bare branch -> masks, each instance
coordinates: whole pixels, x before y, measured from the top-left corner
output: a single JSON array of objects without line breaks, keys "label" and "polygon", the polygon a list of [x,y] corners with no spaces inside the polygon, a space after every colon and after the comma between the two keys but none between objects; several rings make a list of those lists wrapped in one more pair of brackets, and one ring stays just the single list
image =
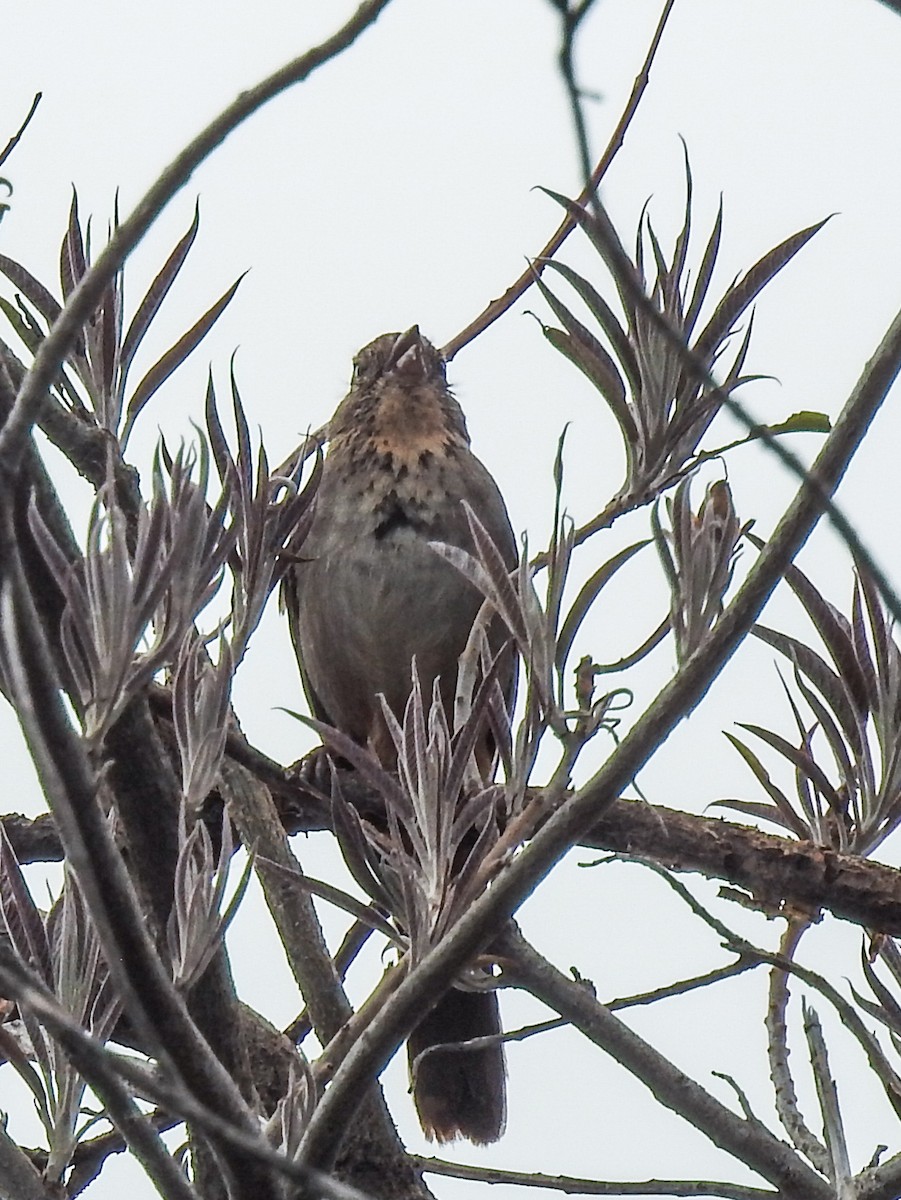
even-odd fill
[{"label": "bare branch", "polygon": [[570,1195],[630,1196],[711,1197],[717,1200],[778,1200],[779,1193],[770,1190],[743,1186],[724,1182],[651,1179],[643,1181],[601,1181],[563,1175],[551,1175],[543,1173],[530,1173],[450,1162],[430,1157],[416,1157],[414,1160],[423,1172],[493,1184],[500,1184],[547,1189]]},{"label": "bare branch", "polygon": [[[800,1110],[793,1078],[789,1066],[786,1013],[789,998],[788,973],[775,967],[771,972],[766,1021],[768,1040],[768,1054],[776,1107],[779,1118],[795,1146],[822,1174],[829,1174],[829,1157],[825,1147],[805,1123]],[[780,953],[786,960],[792,960],[799,942],[810,923],[805,920],[790,920],[780,943]]]},{"label": "bare branch", "polygon": [[797,1155],[758,1122],[738,1117],[645,1042],[591,996],[585,987],[564,976],[520,937],[509,935],[504,949],[514,960],[513,974],[531,993],[572,1022],[588,1038],[608,1053],[651,1090],[658,1101],[705,1133],[712,1140],[777,1187],[783,1196],[811,1200],[831,1198],[830,1186]]},{"label": "bare branch", "polygon": [[[458,351],[480,334],[512,306],[528,289],[540,274],[546,261],[555,254],[575,227],[572,217],[568,214],[537,257],[534,266],[530,265],[499,299],[492,301],[474,321],[441,348],[441,354],[445,361],[451,361]],[[635,81],[625,108],[603,154],[578,199],[578,203],[585,203],[595,192],[620,148],[649,81],[650,71],[675,0],[666,0],[663,10],[641,70]]]},{"label": "bare branch", "polygon": [[35,114],[42,97],[42,92],[37,92],[34,97],[28,112],[25,117],[18,130],[10,139],[2,151],[0,151],[0,167],[7,160],[18,144]]}]

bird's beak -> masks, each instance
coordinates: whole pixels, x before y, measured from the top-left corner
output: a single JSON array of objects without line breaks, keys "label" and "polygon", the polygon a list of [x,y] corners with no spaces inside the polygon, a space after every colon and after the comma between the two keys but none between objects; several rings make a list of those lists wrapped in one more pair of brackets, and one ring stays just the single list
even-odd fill
[{"label": "bird's beak", "polygon": [[386,371],[395,371],[405,374],[424,374],[424,365],[422,351],[422,340],[418,325],[415,325],[398,336],[392,349],[386,365]]}]

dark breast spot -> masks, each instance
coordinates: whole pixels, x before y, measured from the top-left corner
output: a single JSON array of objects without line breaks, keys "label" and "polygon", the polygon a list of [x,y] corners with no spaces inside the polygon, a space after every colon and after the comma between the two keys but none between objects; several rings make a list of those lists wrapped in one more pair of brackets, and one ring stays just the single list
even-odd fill
[{"label": "dark breast spot", "polygon": [[411,524],[408,514],[395,493],[391,492],[378,506],[378,522],[375,527],[374,534],[376,540],[381,541],[395,531]]}]

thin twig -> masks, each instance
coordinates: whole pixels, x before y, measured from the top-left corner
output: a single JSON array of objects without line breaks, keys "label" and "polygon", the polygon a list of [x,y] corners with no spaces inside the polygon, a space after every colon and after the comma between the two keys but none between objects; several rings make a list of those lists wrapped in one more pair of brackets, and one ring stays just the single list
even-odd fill
[{"label": "thin twig", "polygon": [[[596,0],[581,0],[570,8],[569,0],[551,0],[552,5],[561,15],[561,42],[558,58],[559,67],[569,102],[580,167],[581,180],[587,185],[591,175],[592,163],[584,104],[585,93],[577,82],[575,74],[575,56],[576,34]],[[592,190],[586,199],[589,205],[593,204],[595,194]]]},{"label": "thin twig", "polygon": [[[456,353],[486,329],[515,303],[532,285],[544,269],[544,261],[555,254],[575,227],[575,220],[568,213],[537,258],[505,292],[501,297],[490,302],[479,316],[445,345],[440,352],[445,361],[451,361]],[[594,194],[621,146],[648,83],[650,71],[675,0],[667,0],[641,70],[635,81],[625,108],[605,150],[576,203],[583,204]]]},{"label": "thin twig", "polygon": [[[790,1070],[786,1015],[789,998],[788,973],[780,968],[771,969],[766,1021],[768,1058],[776,1108],[780,1121],[797,1149],[823,1174],[828,1174],[830,1165],[829,1156],[824,1146],[805,1122],[801,1113],[793,1078]],[[792,961],[801,938],[810,926],[810,919],[790,919],[780,941],[779,952],[782,958]]]},{"label": "thin twig", "polygon": [[35,95],[29,110],[18,130],[9,141],[6,146],[0,154],[0,166],[2,166],[18,144],[35,114],[43,94],[39,91]]},{"label": "thin twig", "polygon": [[[659,865],[645,862],[646,866],[664,879],[690,907],[695,914],[721,936],[728,948],[737,953],[793,975],[824,996],[835,1009],[843,1023],[856,1039],[866,1055],[870,1068],[882,1084],[887,1098],[897,1115],[901,1118],[901,1079],[888,1062],[876,1038],[867,1028],[855,1007],[843,997],[831,983],[819,974],[795,962],[793,958],[770,952],[754,945],[732,930],[706,910],[680,881]],[[783,1071],[778,1071],[773,1083],[778,1088],[784,1081]]]},{"label": "thin twig", "polygon": [[567,1026],[568,1022],[562,1018],[556,1018],[529,1025],[513,1031],[480,1036],[460,1041],[431,1044],[419,1053],[413,1061],[410,1068],[411,1077],[415,1082],[420,1065],[424,1059],[437,1052],[444,1053],[465,1053],[488,1049],[509,1043],[525,1041],[531,1037],[558,1030]]},{"label": "thin twig", "polygon": [[522,1172],[456,1163],[429,1157],[413,1156],[414,1164],[423,1172],[480,1182],[548,1189],[571,1195],[636,1196],[658,1195],[680,1197],[712,1197],[718,1200],[778,1200],[779,1194],[774,1191],[721,1182],[653,1179],[642,1181],[602,1181],[570,1176]]},{"label": "thin twig", "polygon": [[654,1003],[662,999],[666,999],[708,986],[739,975],[760,965],[760,961],[750,956],[740,954],[736,962],[710,971],[701,975],[689,978],[648,992],[613,1000],[605,1005],[611,1011],[619,1011],[632,1007]]},{"label": "thin twig", "polygon": [[301,55],[252,88],[246,90],[183,149],[155,181],[130,215],[118,225],[106,247],[73,291],[56,322],[40,346],[28,372],[9,420],[0,432],[0,477],[9,488],[15,476],[15,467],[28,432],[35,420],[40,400],[52,384],[70,346],[92,314],[116,272],[173,196],[186,184],[194,171],[239,125],[273,97],[298,82],[345,50],[371,25],[391,0],[365,0],[342,28],[319,45]]}]

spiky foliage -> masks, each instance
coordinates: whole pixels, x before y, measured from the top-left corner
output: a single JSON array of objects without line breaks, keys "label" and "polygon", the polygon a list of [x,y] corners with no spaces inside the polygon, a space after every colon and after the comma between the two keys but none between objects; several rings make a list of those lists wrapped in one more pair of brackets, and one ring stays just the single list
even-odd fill
[{"label": "spiky foliage", "polygon": [[[239,286],[240,278],[131,386],[129,382],[134,359],[162,304],[182,268],[199,230],[199,208],[190,226],[171,253],[125,327],[124,270],[119,271],[60,371],[55,391],[57,397],[69,410],[89,417],[115,437],[124,448],[136,420],[152,396],[193,351],[225,310]],[[34,354],[63,308],[59,300],[22,265],[0,254],[0,270],[18,290],[15,306],[0,296],[0,307],[27,349]],[[90,220],[84,230],[79,216],[77,194],[73,192],[68,224],[60,249],[60,284],[64,304],[92,264]]]},{"label": "spiky foliage", "polygon": [[684,662],[703,642],[722,612],[725,594],[731,582],[742,536],[746,529],[741,527],[735,512],[729,487],[723,480],[709,486],[697,516],[691,510],[691,476],[678,485],[672,497],[665,499],[670,528],[664,530],[657,505],[652,516],[654,538],[671,592],[670,620],[674,638],[677,661]]},{"label": "spiky foliage", "polygon": [[[35,904],[4,829],[0,825],[0,918],[10,945],[23,962],[27,963],[62,1007],[101,1043],[110,1037],[121,1012],[121,1003],[114,991],[94,926],[75,875],[67,868],[61,892],[49,913],[43,913]],[[57,1183],[70,1163],[75,1146],[93,1125],[96,1118],[82,1117],[82,1102],[86,1084],[63,1050],[24,1003],[18,1009],[24,1037],[17,1040],[10,1031],[0,1026],[0,1049],[28,1086],[47,1138],[48,1156],[44,1173],[46,1180]]]},{"label": "spiky foliage", "polygon": [[[606,402],[619,426],[626,457],[626,476],[617,499],[624,505],[645,502],[676,482],[695,463],[703,437],[728,396],[756,376],[742,374],[753,326],[749,321],[728,368],[715,389],[710,380],[736,335],[737,323],[761,291],[826,222],[821,221],[790,237],[765,255],[727,290],[703,325],[700,320],[707,301],[722,235],[722,202],[692,283],[688,266],[692,216],[692,178],[686,152],[686,203],[682,228],[667,259],[646,211],[639,222],[633,258],[628,254],[602,205],[598,204],[590,211],[555,193],[549,193],[577,219],[614,281],[624,323],[593,282],[557,259],[544,263],[569,283],[593,317],[605,341],[600,340],[538,276],[535,281],[563,328],[544,326],[545,337],[584,373]],[[650,245],[652,274],[645,268]]]},{"label": "spiky foliage", "polygon": [[[128,521],[118,504],[112,482],[100,490],[92,506],[84,558],[74,565],[67,561],[34,506],[30,512],[32,531],[66,601],[61,627],[62,644],[76,687],[87,742],[98,746],[131,697],[141,691],[159,671],[172,665],[189,626],[217,592],[224,563],[234,544],[237,530],[224,526],[225,497],[210,511],[205,500],[210,467],[208,453],[202,443],[198,463],[193,452],[182,448],[173,459],[158,453],[154,469],[152,501],[139,510],[134,550],[129,549]],[[199,466],[199,480],[193,478],[195,465]]]},{"label": "spiky foliage", "polygon": [[796,742],[771,729],[751,724],[741,725],[794,769],[795,791],[793,798],[773,781],[759,756],[737,737],[727,734],[769,796],[769,802],[732,799],[718,801],[720,805],[772,821],[793,834],[845,852],[867,855],[883,842],[901,821],[901,654],[883,603],[866,569],[858,562],[849,618],[828,601],[800,570],[792,566],[785,578],[802,604],[826,650],[828,658],[799,639],[759,624],[754,633],[790,660],[793,680],[801,702],[785,687],[797,735]]},{"label": "spiky foliage", "polygon": [[328,726],[313,722],[332,751],[351,762],[378,794],[384,806],[386,825],[382,828],[360,818],[353,807],[344,801],[338,773],[332,770],[332,795],[337,831],[349,869],[363,889],[398,920],[408,940],[415,961],[435,944],[478,894],[485,880],[477,880],[479,869],[499,833],[501,790],[488,782],[472,792],[467,785],[470,760],[480,737],[485,737],[486,715],[495,681],[495,670],[483,680],[469,717],[452,736],[437,684],[428,702],[424,698],[417,669],[414,662],[411,693],[401,723],[383,702],[384,718],[398,755],[397,775],[384,769],[369,751]]},{"label": "spiky foliage", "polygon": [[227,906],[222,911],[234,848],[230,819],[224,813],[219,833],[219,855],[214,854],[212,840],[205,824],[199,820],[188,826],[187,806],[184,802],[180,809],[178,831],[179,850],[174,883],[174,901],[166,932],[167,947],[174,982],[187,992],[201,976],[221,944],[221,940],[246,890],[252,864],[250,859]]}]

